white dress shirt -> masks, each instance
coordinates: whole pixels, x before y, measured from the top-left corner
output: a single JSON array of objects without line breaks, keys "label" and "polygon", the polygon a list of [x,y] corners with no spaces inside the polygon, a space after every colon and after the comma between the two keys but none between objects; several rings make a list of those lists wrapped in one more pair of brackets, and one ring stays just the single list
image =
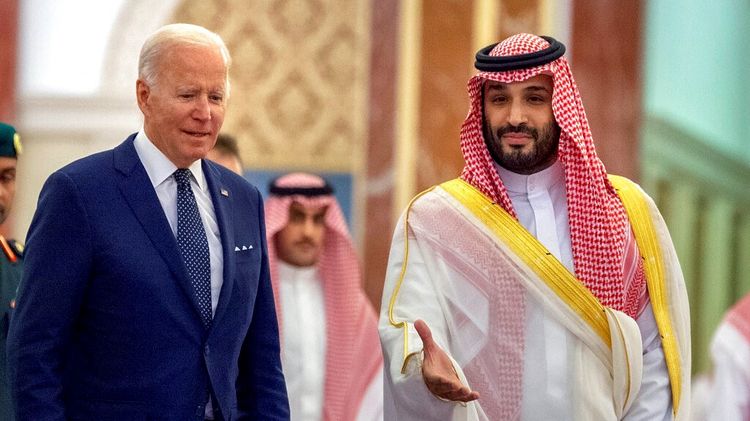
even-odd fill
[{"label": "white dress shirt", "polygon": [[[571,333],[554,319],[544,314],[544,308],[540,306],[527,294],[525,341],[526,356],[524,363],[522,420],[540,420],[545,419],[572,420],[572,411],[570,404],[571,389],[569,356],[572,351]],[[558,161],[545,170],[529,175],[517,174],[495,165],[521,224],[573,273],[575,274],[570,235],[564,171],[562,164]],[[650,303],[637,320],[640,329],[644,346],[644,361],[642,386],[637,399],[624,418],[628,420],[667,420],[672,418],[671,400],[671,391],[660,338]]]}]

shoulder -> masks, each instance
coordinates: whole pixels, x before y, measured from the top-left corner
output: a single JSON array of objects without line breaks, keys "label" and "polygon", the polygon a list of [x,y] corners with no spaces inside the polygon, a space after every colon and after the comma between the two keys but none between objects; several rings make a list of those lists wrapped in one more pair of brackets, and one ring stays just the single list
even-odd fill
[{"label": "shoulder", "polygon": [[81,158],[66,165],[50,174],[45,185],[54,186],[58,186],[62,184],[81,186],[91,184],[95,186],[111,183],[113,174],[113,154],[111,150],[100,152]]},{"label": "shoulder", "polygon": [[632,193],[637,193],[646,196],[648,196],[641,186],[636,182],[626,177],[618,175],[612,174],[607,174],[608,179],[610,183],[615,190],[619,195],[619,192]]},{"label": "shoulder", "polygon": [[655,207],[654,201],[638,183],[623,176],[608,174],[608,179],[614,191],[620,198],[627,208],[628,206],[628,201],[636,201],[645,202],[646,205],[650,207]]},{"label": "shoulder", "polygon": [[399,220],[401,223],[408,223],[412,227],[416,225],[428,228],[440,223],[440,215],[444,215],[444,212],[451,208],[450,199],[450,195],[439,185],[435,185],[421,192],[413,197],[404,209]]},{"label": "shoulder", "polygon": [[410,206],[419,208],[426,207],[455,207],[457,203],[465,206],[468,204],[480,204],[493,203],[492,199],[480,191],[480,189],[470,183],[460,178],[452,179],[431,187],[421,192],[412,199]]},{"label": "shoulder", "polygon": [[92,185],[90,186],[99,187],[103,184],[110,184],[112,179],[113,174],[112,165],[107,165],[108,157],[111,157],[111,150],[94,154],[77,160],[66,165],[50,174],[45,183],[45,189],[64,190],[74,189],[79,190],[85,186]]},{"label": "shoulder", "polygon": [[96,180],[107,179],[103,176],[102,171],[112,171],[116,168],[126,172],[130,171],[134,166],[140,162],[136,151],[133,145],[134,133],[126,139],[114,148],[91,154],[76,160],[68,164],[56,171],[58,173],[63,174],[73,179],[84,177],[89,177],[93,174],[97,175]]},{"label": "shoulder", "polygon": [[610,183],[616,190],[625,189],[633,189],[635,188],[640,189],[640,187],[637,183],[630,179],[626,177],[620,175],[612,174],[607,174],[607,177]]},{"label": "shoulder", "polygon": [[424,190],[413,197],[407,206],[407,210],[420,210],[436,206],[440,206],[441,198],[445,193],[444,189],[439,185],[434,185]]}]

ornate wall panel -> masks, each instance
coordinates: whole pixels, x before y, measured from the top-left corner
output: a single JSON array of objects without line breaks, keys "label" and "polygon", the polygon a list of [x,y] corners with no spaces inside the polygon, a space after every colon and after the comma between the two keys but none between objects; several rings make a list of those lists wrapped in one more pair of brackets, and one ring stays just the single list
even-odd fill
[{"label": "ornate wall panel", "polygon": [[321,172],[330,171],[357,173],[361,168],[361,149],[366,136],[369,52],[369,1],[305,0],[227,0],[215,1],[185,0],[175,11],[173,21],[189,22],[202,25],[222,35],[234,57],[231,72],[232,90],[224,130],[239,137],[244,162],[249,168],[269,170],[300,168]]}]

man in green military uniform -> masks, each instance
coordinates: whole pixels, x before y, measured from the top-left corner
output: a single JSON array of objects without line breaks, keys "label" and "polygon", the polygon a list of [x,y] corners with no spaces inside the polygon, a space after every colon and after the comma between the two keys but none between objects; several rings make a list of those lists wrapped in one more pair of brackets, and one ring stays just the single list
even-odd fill
[{"label": "man in green military uniform", "polygon": [[[23,252],[23,246],[14,240],[7,240],[0,234],[0,279],[0,421],[13,420],[13,412],[7,375],[8,370],[6,360],[5,348],[11,313],[15,306],[16,293],[21,276]],[[5,221],[12,205],[15,193],[17,156],[21,151],[20,137],[12,126],[0,122],[0,225]]]}]

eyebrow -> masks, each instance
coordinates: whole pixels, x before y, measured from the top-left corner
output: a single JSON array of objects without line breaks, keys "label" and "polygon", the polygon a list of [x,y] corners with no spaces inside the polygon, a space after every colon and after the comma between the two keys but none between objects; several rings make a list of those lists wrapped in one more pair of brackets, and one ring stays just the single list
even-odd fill
[{"label": "eyebrow", "polygon": [[[507,84],[500,83],[487,84],[487,91],[502,91],[507,89]],[[551,90],[542,85],[532,85],[525,88],[524,87],[524,91],[528,91],[535,92],[541,91],[551,93]]]},{"label": "eyebrow", "polygon": [[541,86],[533,85],[523,89],[526,91],[535,91],[533,92],[539,91],[550,92],[550,90],[544,86]]}]

